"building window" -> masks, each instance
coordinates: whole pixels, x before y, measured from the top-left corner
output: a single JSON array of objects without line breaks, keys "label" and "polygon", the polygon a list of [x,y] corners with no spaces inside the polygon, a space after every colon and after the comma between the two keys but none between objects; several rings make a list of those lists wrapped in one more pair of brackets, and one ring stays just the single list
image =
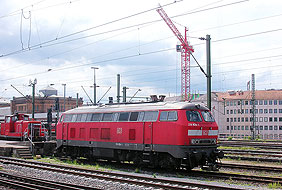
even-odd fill
[{"label": "building window", "polygon": [[238,122],[240,122],[240,117],[238,117]]},{"label": "building window", "polygon": [[244,109],[241,109],[241,113],[243,114],[244,113]]},{"label": "building window", "polygon": [[237,110],[239,115],[240,112],[240,109]]},{"label": "building window", "polygon": [[273,122],[273,118],[271,117],[269,117],[269,122]]},{"label": "building window", "polygon": [[278,130],[278,126],[274,126],[274,130]]},{"label": "building window", "polygon": [[244,122],[244,117],[242,117],[241,120],[241,122]]},{"label": "building window", "polygon": [[250,113],[253,113],[252,109],[250,109]]},{"label": "building window", "polygon": [[263,126],[260,126],[260,130],[262,131],[263,130]]},{"label": "building window", "polygon": [[263,114],[263,109],[259,109],[259,114]]},{"label": "building window", "polygon": [[255,117],[255,122],[258,122],[258,117]]},{"label": "building window", "polygon": [[259,121],[262,122],[263,122],[263,117],[259,117]]},{"label": "building window", "polygon": [[277,122],[278,121],[277,117],[274,117],[274,122]]},{"label": "building window", "polygon": [[245,122],[248,122],[248,117],[245,117]]},{"label": "building window", "polygon": [[230,101],[230,106],[233,106],[233,101]]},{"label": "building window", "polygon": [[236,101],[234,101],[234,106],[236,106]]},{"label": "building window", "polygon": [[240,130],[240,126],[238,126],[238,130]]},{"label": "building window", "polygon": [[234,109],[234,114],[236,114],[236,109]]},{"label": "building window", "polygon": [[258,101],[256,99],[255,101],[255,105],[258,105]]},{"label": "building window", "polygon": [[255,113],[258,114],[258,109],[255,109]]},{"label": "building window", "polygon": [[233,114],[233,110],[230,110],[230,114]]},{"label": "building window", "polygon": [[245,105],[248,105],[248,101],[245,101]]},{"label": "building window", "polygon": [[253,101],[251,99],[250,101],[250,105],[253,105]]},{"label": "building window", "polygon": [[269,113],[273,113],[273,109],[269,109]]},{"label": "building window", "polygon": [[264,126],[264,130],[268,130],[268,126]]},{"label": "building window", "polygon": [[264,117],[264,122],[268,122],[268,118],[266,117]]},{"label": "building window", "polygon": [[267,109],[264,109],[264,112],[265,114],[269,112],[268,111]]},{"label": "building window", "polygon": [[229,130],[229,126],[227,126],[227,130]]},{"label": "building window", "polygon": [[274,100],[274,105],[277,105],[277,100]]},{"label": "building window", "polygon": [[279,126],[279,130],[282,130],[282,126]]},{"label": "building window", "polygon": [[274,109],[274,113],[277,113],[277,109]]},{"label": "building window", "polygon": [[234,118],[234,122],[238,122],[236,120],[238,119]]},{"label": "building window", "polygon": [[227,122],[229,122],[229,118],[227,118]]},{"label": "building window", "polygon": [[263,105],[263,100],[259,100],[259,105]]},{"label": "building window", "polygon": [[271,100],[269,100],[269,105],[272,105],[273,101]]},{"label": "building window", "polygon": [[233,130],[233,126],[231,126],[231,130]]},{"label": "building window", "polygon": [[229,110],[227,110],[227,114],[229,114]]},{"label": "building window", "polygon": [[253,120],[252,116],[251,118],[250,116],[250,122],[254,121]]},{"label": "building window", "polygon": [[282,100],[279,100],[279,105],[282,105]]},{"label": "building window", "polygon": [[241,103],[240,99],[237,104],[240,105]]},{"label": "building window", "polygon": [[279,122],[282,122],[282,117],[279,117]]},{"label": "building window", "polygon": [[249,130],[249,126],[245,126],[245,130]]},{"label": "building window", "polygon": [[227,101],[226,104],[226,106],[229,106],[229,101]]},{"label": "building window", "polygon": [[282,109],[279,109],[279,113],[282,113]]},{"label": "building window", "polygon": [[237,126],[234,126],[234,130],[237,130]]},{"label": "building window", "polygon": [[244,130],[244,126],[241,126],[241,130]]},{"label": "building window", "polygon": [[233,118],[230,118],[230,122],[233,122]]},{"label": "building window", "polygon": [[269,130],[273,130],[273,126],[269,126]]},{"label": "building window", "polygon": [[267,105],[268,101],[266,100],[264,100],[264,105]]}]

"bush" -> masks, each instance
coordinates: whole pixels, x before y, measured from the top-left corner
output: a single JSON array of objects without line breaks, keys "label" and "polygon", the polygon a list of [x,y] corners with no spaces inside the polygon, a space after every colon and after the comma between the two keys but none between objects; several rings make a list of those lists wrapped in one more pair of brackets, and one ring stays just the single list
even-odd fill
[{"label": "bush", "polygon": [[231,135],[230,137],[229,135],[228,140],[230,140],[231,142],[232,138]]}]

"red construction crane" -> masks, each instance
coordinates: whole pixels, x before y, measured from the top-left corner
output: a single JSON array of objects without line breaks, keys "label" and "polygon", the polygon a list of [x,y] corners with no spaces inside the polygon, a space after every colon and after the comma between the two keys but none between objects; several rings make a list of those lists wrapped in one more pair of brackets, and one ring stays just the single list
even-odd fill
[{"label": "red construction crane", "polygon": [[181,34],[174,24],[162,8],[163,7],[161,7],[157,9],[157,11],[169,27],[181,43],[181,89],[182,101],[188,101],[190,98],[190,54],[195,51],[194,50],[192,46],[190,46],[187,40],[187,29],[185,26],[185,37]]}]

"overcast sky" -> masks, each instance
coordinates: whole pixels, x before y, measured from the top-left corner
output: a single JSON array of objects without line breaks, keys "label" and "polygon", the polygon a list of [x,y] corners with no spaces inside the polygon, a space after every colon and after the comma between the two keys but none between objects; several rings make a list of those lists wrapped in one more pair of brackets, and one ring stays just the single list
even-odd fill
[{"label": "overcast sky", "polygon": [[[189,28],[188,34],[190,43],[194,48],[194,55],[202,67],[206,70],[206,49],[205,42],[197,39],[211,34],[212,80],[212,91],[246,90],[246,84],[251,78],[251,73],[256,75],[256,89],[282,89],[281,76],[282,40],[281,35],[282,1],[274,0],[241,0],[203,0],[199,1],[185,0],[177,2],[173,0],[124,0],[120,1],[108,0],[101,1],[87,0],[0,0],[0,72],[0,97],[22,96],[10,86],[13,85],[24,94],[31,94],[32,89],[28,85],[30,80],[37,79],[36,92],[50,84],[58,90],[59,95],[63,95],[63,83],[66,83],[66,96],[75,97],[77,92],[86,102],[90,102],[81,88],[82,85],[91,97],[93,97],[93,71],[92,66],[99,67],[96,71],[97,88],[97,101],[111,87],[111,89],[104,99],[104,103],[110,95],[116,99],[116,75],[121,74],[121,85],[129,88],[127,93],[130,97],[139,89],[137,96],[148,96],[152,94],[164,94],[168,96],[180,95],[180,54],[174,49],[179,42],[170,29],[155,10],[160,4],[175,23],[180,32],[184,35],[184,25]],[[196,65],[195,61],[191,58],[191,92],[206,93],[206,79],[204,75]]]}]

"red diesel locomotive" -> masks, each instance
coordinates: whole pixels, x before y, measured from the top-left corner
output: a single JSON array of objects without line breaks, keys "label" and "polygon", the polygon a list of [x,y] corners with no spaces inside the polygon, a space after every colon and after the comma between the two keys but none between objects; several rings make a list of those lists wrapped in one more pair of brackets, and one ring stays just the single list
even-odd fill
[{"label": "red diesel locomotive", "polygon": [[57,127],[57,151],[58,155],[63,154],[73,157],[85,157],[91,159],[103,159],[121,161],[133,161],[136,165],[145,164],[156,167],[169,168],[184,168],[191,169],[197,166],[208,167],[214,169],[217,167],[216,163],[217,159],[223,157],[223,153],[217,150],[217,144],[218,126],[207,108],[199,105],[185,102],[159,102],[155,103],[117,104],[75,108],[64,113],[59,120]]},{"label": "red diesel locomotive", "polygon": [[40,121],[30,121],[28,115],[16,113],[17,114],[5,116],[5,118],[4,123],[1,123],[1,133],[0,138],[4,139],[19,140],[24,140],[28,138],[33,138],[30,140],[35,141],[45,139],[46,130],[42,126]]}]

